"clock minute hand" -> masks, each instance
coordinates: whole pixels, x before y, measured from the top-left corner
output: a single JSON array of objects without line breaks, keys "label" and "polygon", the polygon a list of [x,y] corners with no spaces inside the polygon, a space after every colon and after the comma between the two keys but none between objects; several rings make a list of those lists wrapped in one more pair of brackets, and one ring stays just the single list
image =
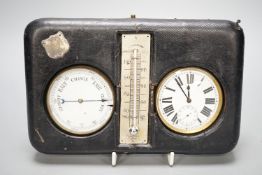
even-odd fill
[{"label": "clock minute hand", "polygon": [[175,77],[175,80],[178,85],[183,93],[187,99],[188,101],[188,97],[181,86],[181,85]]}]

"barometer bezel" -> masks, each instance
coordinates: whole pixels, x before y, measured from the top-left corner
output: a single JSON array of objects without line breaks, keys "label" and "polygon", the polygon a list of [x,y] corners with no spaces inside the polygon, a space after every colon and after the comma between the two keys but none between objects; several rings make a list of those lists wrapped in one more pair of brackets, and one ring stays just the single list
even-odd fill
[{"label": "barometer bezel", "polygon": [[[115,108],[115,91],[113,87],[113,85],[111,81],[103,72],[96,68],[92,66],[86,65],[80,64],[82,65],[73,65],[62,69],[56,73],[55,74],[50,80],[46,88],[46,91],[44,101],[45,107],[50,120],[55,126],[57,128],[61,131],[67,134],[77,136],[87,136],[92,135],[98,132],[102,129],[106,127],[112,118]],[[48,101],[51,87],[55,81],[57,77],[66,72],[73,69],[86,69],[92,71],[96,73],[107,83],[112,94],[113,105],[112,110],[108,118],[101,125],[101,126],[88,132],[77,132],[72,130],[65,127],[58,121],[57,121],[55,116],[50,112],[51,108],[50,109],[50,104],[48,104]]]}]

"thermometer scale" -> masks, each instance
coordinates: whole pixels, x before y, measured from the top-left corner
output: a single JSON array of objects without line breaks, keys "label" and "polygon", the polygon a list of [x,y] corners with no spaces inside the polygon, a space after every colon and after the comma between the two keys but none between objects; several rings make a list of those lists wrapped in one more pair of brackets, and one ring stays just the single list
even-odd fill
[{"label": "thermometer scale", "polygon": [[150,38],[151,38],[149,34],[122,34],[122,46],[121,69],[121,99],[120,126],[120,144],[146,144],[148,140],[148,121],[149,87],[150,58]]}]

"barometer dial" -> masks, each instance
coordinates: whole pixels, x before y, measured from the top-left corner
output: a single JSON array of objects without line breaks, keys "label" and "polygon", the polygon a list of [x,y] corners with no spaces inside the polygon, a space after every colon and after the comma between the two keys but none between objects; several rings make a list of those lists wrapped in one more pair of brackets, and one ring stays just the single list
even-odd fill
[{"label": "barometer dial", "polygon": [[114,105],[114,97],[112,87],[109,81],[102,73],[95,69],[87,66],[76,66],[67,69],[63,71],[53,78],[48,89],[47,94],[46,102],[48,111],[53,121],[62,129],[72,134],[82,135],[86,134],[90,134],[95,132],[102,128],[108,122],[111,117],[113,111]]},{"label": "barometer dial", "polygon": [[175,70],[171,72],[166,76],[163,79],[159,85],[157,90],[156,105],[158,114],[163,123],[170,129],[176,132],[184,134],[191,134],[199,132],[204,130],[214,123],[220,113],[222,107],[223,99],[223,95],[222,90],[220,85],[214,76],[205,70],[200,68],[192,67],[188,67]]}]

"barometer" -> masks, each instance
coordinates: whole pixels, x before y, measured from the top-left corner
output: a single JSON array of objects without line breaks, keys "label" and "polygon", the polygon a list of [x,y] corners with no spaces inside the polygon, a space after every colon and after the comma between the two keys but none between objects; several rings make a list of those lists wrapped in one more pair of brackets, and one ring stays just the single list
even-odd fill
[{"label": "barometer", "polygon": [[239,23],[225,20],[193,20],[171,19],[138,19],[133,16],[127,19],[39,19],[30,23],[25,30],[25,58],[28,116],[29,137],[32,144],[38,151],[49,154],[112,154],[112,165],[116,165],[118,154],[129,153],[150,153],[167,154],[169,165],[174,165],[174,154],[219,154],[231,151],[235,146],[239,138],[243,65],[244,35]]},{"label": "barometer", "polygon": [[75,66],[66,69],[61,72],[53,79],[48,88],[47,94],[46,101],[47,108],[51,118],[60,128],[72,134],[84,135],[85,134],[90,134],[97,131],[103,127],[108,121],[111,117],[114,105],[113,88],[103,74],[96,70],[92,68],[84,66]]}]

